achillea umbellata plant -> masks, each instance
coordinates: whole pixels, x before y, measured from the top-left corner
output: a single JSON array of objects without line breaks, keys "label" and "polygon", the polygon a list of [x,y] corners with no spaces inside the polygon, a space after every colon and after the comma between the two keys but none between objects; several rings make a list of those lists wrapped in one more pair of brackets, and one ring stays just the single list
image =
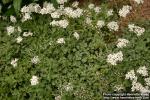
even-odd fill
[{"label": "achillea umbellata plant", "polygon": [[79,2],[74,2],[69,6],[66,4],[68,0],[57,0],[58,8],[54,7],[52,3],[44,2],[42,6],[36,3],[32,3],[24,6],[20,9],[21,15],[17,17],[13,15],[9,16],[1,16],[0,33],[0,70],[1,74],[0,83],[0,99],[17,99],[22,100],[26,99],[57,100],[99,100],[103,99],[103,93],[124,92],[129,92],[149,93],[149,86],[150,82],[149,80],[150,52],[149,25],[148,21],[130,22],[128,26],[122,30],[125,33],[120,36],[113,34],[119,31],[120,27],[118,19],[124,17],[132,11],[132,7],[127,5],[123,6],[117,13],[112,9],[107,9],[107,4],[103,4],[99,6],[92,4],[90,4],[85,7],[81,8],[78,6]]}]

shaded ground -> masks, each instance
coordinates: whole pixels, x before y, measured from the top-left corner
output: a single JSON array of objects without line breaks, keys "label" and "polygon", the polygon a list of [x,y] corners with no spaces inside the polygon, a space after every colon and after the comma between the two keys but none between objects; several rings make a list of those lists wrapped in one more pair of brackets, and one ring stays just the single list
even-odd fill
[{"label": "shaded ground", "polygon": [[141,16],[147,19],[150,19],[150,0],[145,0],[145,1],[141,8],[142,8],[141,11]]}]

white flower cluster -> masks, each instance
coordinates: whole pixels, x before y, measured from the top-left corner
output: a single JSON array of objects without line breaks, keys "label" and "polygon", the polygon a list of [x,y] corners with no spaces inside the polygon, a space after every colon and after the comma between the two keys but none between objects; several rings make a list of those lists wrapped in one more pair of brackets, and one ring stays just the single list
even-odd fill
[{"label": "white flower cluster", "polygon": [[21,8],[21,12],[24,13],[31,12],[29,6],[24,6]]},{"label": "white flower cluster", "polygon": [[90,9],[94,9],[95,5],[91,3],[91,4],[88,5],[89,10]]},{"label": "white flower cluster", "polygon": [[15,32],[22,32],[20,25],[19,27],[18,25],[17,29],[13,26],[9,26],[7,27],[6,28],[7,34],[10,35]]},{"label": "white flower cluster", "polygon": [[39,4],[32,3],[27,6],[22,7],[21,10],[22,13],[30,13],[31,14],[33,12],[41,14],[49,14],[54,11],[55,11],[55,9],[53,5],[53,4],[46,2],[44,2],[43,7],[42,9],[39,5]]},{"label": "white flower cluster", "polygon": [[17,58],[16,58],[12,60],[10,64],[14,67],[18,66],[17,65],[17,63],[19,59]]},{"label": "white flower cluster", "polygon": [[72,7],[77,8],[79,4],[79,2],[78,1],[74,1],[72,4]]},{"label": "white flower cluster", "polygon": [[123,55],[122,51],[119,51],[119,52],[111,54],[110,53],[107,57],[107,62],[113,65],[117,65],[118,60],[119,61],[122,61],[123,59]]},{"label": "white flower cluster", "polygon": [[66,7],[65,9],[64,7],[64,14],[65,14],[72,18],[78,18],[83,15],[83,10],[79,8],[78,8],[74,10],[72,10],[74,9],[70,7]]},{"label": "white flower cluster", "polygon": [[100,7],[95,7],[94,10],[96,13],[99,13],[101,9]]},{"label": "white flower cluster", "polygon": [[79,34],[76,32],[74,32],[73,36],[78,40],[79,40]]},{"label": "white flower cluster", "polygon": [[125,76],[125,79],[130,79],[132,81],[137,81],[137,76],[135,75],[135,71],[134,70],[130,70]]},{"label": "white flower cluster", "polygon": [[[83,10],[79,8],[78,7],[78,2],[75,2],[71,5],[75,8],[77,9],[74,9],[70,7],[68,7],[64,8],[64,5],[60,5],[58,9],[55,9],[54,5],[53,7],[53,4],[46,2],[44,2],[43,7],[42,9],[39,5],[40,4],[37,4],[33,3],[27,6],[22,7],[21,11],[23,14],[23,18],[22,20],[23,22],[27,20],[32,19],[32,17],[30,16],[32,12],[38,13],[43,15],[44,14],[51,14],[51,17],[54,18],[60,18],[60,16],[64,14],[64,15],[68,15],[69,17],[76,18],[81,17],[79,16],[83,15]],[[66,0],[58,0],[56,1],[60,4],[63,4],[68,1]]]},{"label": "white flower cluster", "polygon": [[92,10],[92,9],[97,13],[99,13],[101,9],[100,7],[95,7],[95,5],[91,3],[91,4],[88,5],[88,8]]},{"label": "white flower cluster", "polygon": [[[144,86],[136,80],[139,78],[137,77],[134,70],[130,70],[125,76],[125,79],[130,79],[132,82],[132,86],[131,90],[134,91],[138,91],[142,93],[150,93],[150,89],[149,91],[150,87],[149,89],[150,83],[150,78],[145,78],[144,81],[146,82],[146,86]],[[136,73],[137,71],[137,73],[143,75],[141,76],[147,77],[148,76],[148,72],[146,66],[141,66],[143,67],[139,67],[139,69],[137,69]]]},{"label": "white flower cluster", "polygon": [[24,32],[23,35],[25,37],[32,36],[34,34],[31,32]]},{"label": "white flower cluster", "polygon": [[20,34],[22,31],[21,27],[19,26],[18,25],[17,30]]},{"label": "white flower cluster", "polygon": [[107,28],[108,27],[110,31],[118,31],[119,27],[118,23],[114,21],[110,22],[107,24]]},{"label": "white flower cluster", "polygon": [[21,10],[23,16],[22,21],[22,22],[32,19],[31,14],[33,12],[41,14],[51,14],[54,10],[55,12],[55,9],[53,5],[53,4],[46,2],[44,2],[43,7],[42,9],[39,5],[39,4],[32,3],[27,6],[22,7]]},{"label": "white flower cluster", "polygon": [[137,4],[141,4],[144,3],[144,0],[134,0]]},{"label": "white flower cluster", "polygon": [[97,23],[97,27],[99,28],[103,28],[101,27],[105,26],[105,22],[102,20],[98,20]]},{"label": "white flower cluster", "polygon": [[59,38],[59,40],[58,38],[56,42],[59,44],[64,44],[65,42],[64,38]]},{"label": "white flower cluster", "polygon": [[53,4],[46,2],[44,2],[43,7],[40,12],[40,14],[43,14],[41,15],[46,14],[51,14],[54,10],[55,12],[55,9],[53,5]]},{"label": "white flower cluster", "polygon": [[124,17],[126,17],[128,13],[129,13],[132,8],[131,6],[125,5],[127,6],[123,6],[122,9],[119,10],[119,16]]},{"label": "white flower cluster", "polygon": [[7,28],[6,26],[7,34],[10,35],[13,33],[14,33],[15,29],[16,28],[12,26],[8,26]]},{"label": "white flower cluster", "polygon": [[137,34],[137,36],[141,36],[145,31],[145,28],[142,28],[133,24],[130,24],[128,25],[129,31],[133,32]]},{"label": "white flower cluster", "polygon": [[126,47],[129,42],[127,39],[119,38],[117,42],[117,45],[115,45],[119,48],[121,48]]},{"label": "white flower cluster", "polygon": [[63,4],[68,1],[66,0],[57,0],[57,3],[59,4]]},{"label": "white flower cluster", "polygon": [[138,91],[142,93],[150,93],[150,89],[149,91],[148,87],[144,87],[141,83],[134,81],[132,82],[132,86],[131,90],[134,91]]},{"label": "white flower cluster", "polygon": [[119,91],[124,89],[124,87],[121,83],[121,85],[115,85],[114,87],[115,91]]},{"label": "white flower cluster", "polygon": [[23,38],[20,36],[16,38],[16,42],[18,43],[22,42]]},{"label": "white flower cluster", "polygon": [[40,61],[39,57],[38,56],[34,56],[31,60],[32,63],[35,64],[39,63]]},{"label": "white flower cluster", "polygon": [[53,26],[58,26],[63,28],[67,28],[67,27],[69,24],[68,20],[64,20],[66,19],[57,21],[54,20],[49,24]]},{"label": "white flower cluster", "polygon": [[24,13],[21,21],[24,22],[28,20],[32,19],[31,14],[32,13]]},{"label": "white flower cluster", "polygon": [[144,79],[146,83],[146,85],[150,86],[150,77]]},{"label": "white flower cluster", "polygon": [[14,23],[18,22],[17,21],[15,17],[11,15],[10,17],[10,21]]},{"label": "white flower cluster", "polygon": [[39,84],[39,80],[38,82],[39,78],[37,76],[33,75],[31,79],[30,78],[31,85],[35,85]]},{"label": "white flower cluster", "polygon": [[146,66],[144,66],[140,67],[138,70],[137,68],[137,73],[141,74],[143,76],[148,76],[148,72]]},{"label": "white flower cluster", "polygon": [[64,86],[64,89],[67,91],[72,91],[73,89],[73,87],[71,83],[68,83],[68,84]]},{"label": "white flower cluster", "polygon": [[[12,26],[8,26],[7,28],[6,26],[7,32],[7,34],[10,35],[15,32],[17,32],[21,33],[22,31],[21,27],[19,26],[16,28]],[[31,32],[24,32],[23,35],[25,37],[32,36],[34,34]],[[18,43],[18,44],[22,42],[23,38],[20,36],[19,35],[16,39],[16,43]]]},{"label": "white flower cluster", "polygon": [[92,21],[88,16],[85,20],[85,23],[89,25],[92,25]]},{"label": "white flower cluster", "polygon": [[55,100],[63,100],[60,98],[63,98],[59,95],[55,97]]},{"label": "white flower cluster", "polygon": [[62,16],[61,12],[60,12],[56,10],[55,12],[51,13],[51,17],[54,18],[60,18],[61,14]]},{"label": "white flower cluster", "polygon": [[113,14],[113,9],[111,9],[107,11],[107,16],[112,16]]}]

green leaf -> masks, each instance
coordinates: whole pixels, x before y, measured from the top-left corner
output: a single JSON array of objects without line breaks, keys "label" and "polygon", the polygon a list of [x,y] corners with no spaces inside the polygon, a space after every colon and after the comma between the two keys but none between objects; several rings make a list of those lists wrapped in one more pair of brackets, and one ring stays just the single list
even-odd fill
[{"label": "green leaf", "polygon": [[21,6],[22,0],[14,0],[13,3],[13,4],[16,14],[20,14],[19,13]]},{"label": "green leaf", "polygon": [[15,14],[14,8],[12,7],[8,9],[5,13],[6,16],[9,16]]},{"label": "green leaf", "polygon": [[2,0],[2,3],[5,4],[9,3],[13,0]]},{"label": "green leaf", "polygon": [[56,0],[51,0],[51,3],[56,7],[58,7],[58,4]]}]

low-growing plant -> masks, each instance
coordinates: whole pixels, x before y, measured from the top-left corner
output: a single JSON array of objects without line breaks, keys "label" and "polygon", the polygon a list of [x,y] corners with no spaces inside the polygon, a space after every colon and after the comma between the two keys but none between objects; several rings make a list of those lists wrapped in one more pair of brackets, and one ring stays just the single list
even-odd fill
[{"label": "low-growing plant", "polygon": [[[6,17],[2,16],[0,20],[1,21],[0,28],[0,73],[0,99],[5,100],[14,100],[36,100],[34,99],[43,100],[104,100],[103,93],[142,92],[139,90],[132,91],[132,82],[126,79],[125,81],[127,73],[131,70],[137,70],[141,66],[146,66],[149,75],[150,57],[150,38],[149,21],[140,20],[137,22],[130,22],[127,28],[121,29],[124,34],[119,36],[115,34],[119,29],[118,18],[122,17],[107,6],[106,2],[99,7],[89,3],[88,7],[79,8],[78,6],[69,7],[66,5],[63,7],[54,8],[50,3],[46,2],[41,6],[35,4],[27,5],[21,8],[21,12],[20,16],[14,17],[15,16]],[[139,81],[145,86],[146,86],[143,80],[138,76]],[[37,7],[37,9],[27,10],[31,7]],[[49,10],[44,10],[49,8]]]}]

